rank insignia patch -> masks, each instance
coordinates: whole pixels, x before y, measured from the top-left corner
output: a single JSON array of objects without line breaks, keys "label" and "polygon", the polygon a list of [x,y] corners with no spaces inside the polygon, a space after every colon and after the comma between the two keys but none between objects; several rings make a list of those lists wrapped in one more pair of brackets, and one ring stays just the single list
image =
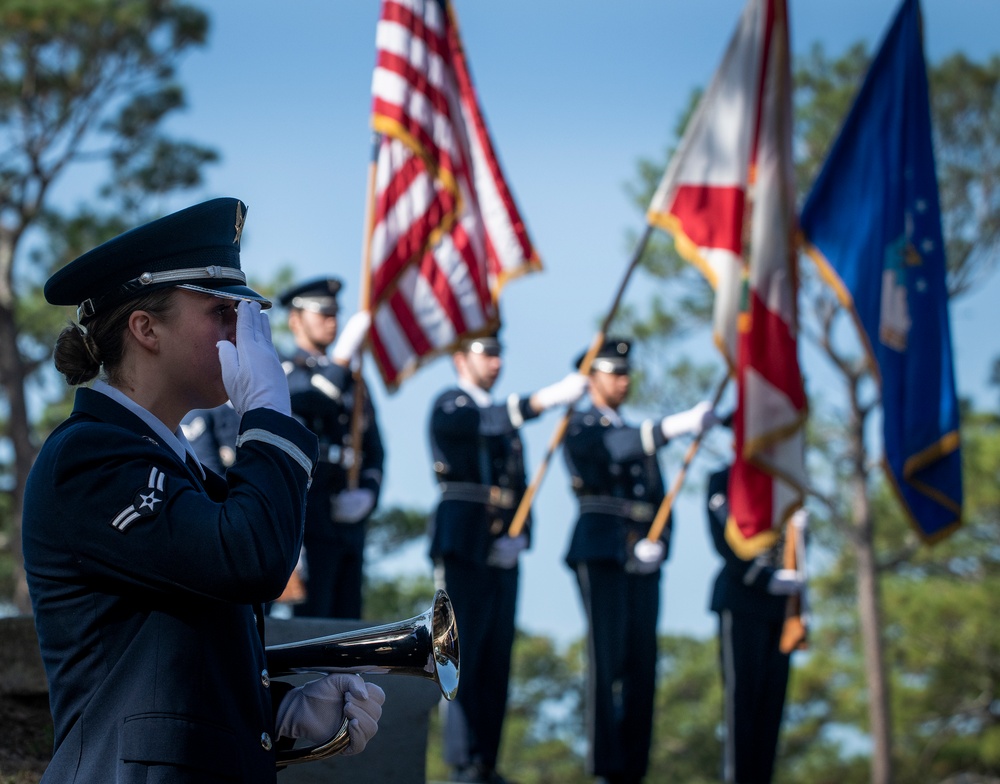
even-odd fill
[{"label": "rank insignia patch", "polygon": [[136,519],[157,516],[163,503],[164,495],[165,475],[157,467],[151,467],[147,485],[136,491],[131,504],[120,512],[111,522],[112,526],[123,533]]}]

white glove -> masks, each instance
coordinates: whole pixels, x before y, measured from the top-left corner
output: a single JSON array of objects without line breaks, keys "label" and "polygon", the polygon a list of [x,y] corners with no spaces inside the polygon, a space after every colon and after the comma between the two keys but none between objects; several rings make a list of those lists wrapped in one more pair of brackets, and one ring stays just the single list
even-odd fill
[{"label": "white glove", "polygon": [[665,417],[661,422],[661,429],[666,439],[671,439],[681,435],[690,434],[698,435],[719,422],[710,402],[703,401],[686,411]]},{"label": "white glove", "polygon": [[801,533],[806,531],[808,527],[809,513],[805,508],[801,508],[795,511],[790,519],[791,524]]},{"label": "white glove", "polygon": [[779,569],[774,572],[768,584],[767,592],[773,595],[791,595],[798,594],[804,586],[804,580],[802,576],[798,571],[790,569]]},{"label": "white glove", "polygon": [[371,324],[371,315],[369,311],[365,310],[356,313],[348,319],[340,333],[331,351],[331,360],[346,367],[358,353],[369,331]]},{"label": "white glove", "polygon": [[665,559],[666,550],[661,540],[651,541],[644,536],[635,545],[633,550],[635,571],[641,574],[649,574],[658,570]]},{"label": "white glove", "polygon": [[512,569],[517,565],[519,553],[527,548],[527,538],[525,534],[521,534],[516,537],[506,535],[499,537],[492,545],[486,561],[488,565],[504,569]]},{"label": "white glove", "polygon": [[374,683],[367,682],[355,674],[335,673],[307,683],[288,692],[282,700],[276,716],[276,725],[279,736],[290,738],[305,738],[315,742],[324,742],[337,733],[345,717],[349,720],[348,729],[350,744],[342,754],[346,756],[360,753],[375,734],[385,698],[385,692]]},{"label": "white glove", "polygon": [[539,411],[544,411],[552,407],[560,405],[571,405],[581,398],[588,388],[589,378],[578,372],[572,372],[559,381],[538,390],[531,396],[531,404]]},{"label": "white glove", "polygon": [[268,317],[263,314],[259,303],[244,300],[239,303],[237,310],[236,345],[226,341],[218,341],[217,346],[222,372],[223,383],[234,408],[240,416],[255,408],[268,408],[290,416],[291,412],[289,391],[285,374],[272,342]]},{"label": "white glove", "polygon": [[358,488],[344,491],[333,496],[332,501],[333,517],[336,522],[343,523],[356,523],[367,517],[375,505],[375,493],[367,488]]}]

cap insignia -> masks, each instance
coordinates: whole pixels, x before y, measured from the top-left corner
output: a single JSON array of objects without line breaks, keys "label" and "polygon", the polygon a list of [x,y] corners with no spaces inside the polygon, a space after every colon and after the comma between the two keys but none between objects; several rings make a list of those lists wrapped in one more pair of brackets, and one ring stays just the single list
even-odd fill
[{"label": "cap insignia", "polygon": [[244,225],[246,213],[243,211],[241,202],[237,200],[236,205],[235,230],[235,236],[232,244],[239,244]]}]

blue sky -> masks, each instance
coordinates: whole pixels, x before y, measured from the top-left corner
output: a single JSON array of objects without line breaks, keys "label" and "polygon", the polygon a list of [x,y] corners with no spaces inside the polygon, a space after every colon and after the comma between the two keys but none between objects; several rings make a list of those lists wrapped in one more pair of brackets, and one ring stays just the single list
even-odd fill
[{"label": "blue sky", "polygon": [[[507,0],[503,3],[454,0],[474,81],[504,169],[546,270],[510,284],[502,301],[508,361],[497,392],[528,392],[565,374],[573,357],[589,343],[630,255],[625,232],[642,230],[642,218],[629,203],[622,186],[634,178],[637,159],[661,157],[691,90],[709,82],[743,7],[743,0],[625,0],[616,4],[591,0]],[[250,205],[243,245],[243,265],[253,277],[267,278],[276,265],[291,264],[300,277],[333,274],[345,279],[344,304],[350,313],[356,308],[361,255],[364,195],[370,141],[369,94],[378,0],[213,0],[198,3],[213,17],[209,46],[183,60],[180,76],[188,92],[188,109],[171,123],[171,132],[217,148],[223,157],[200,192],[163,207],[164,211],[213,196],[238,196]],[[567,641],[583,633],[583,620],[571,575],[561,561],[575,510],[560,457],[556,457],[537,498],[535,548],[523,561],[519,620],[522,627]],[[383,502],[430,509],[435,497],[425,432],[429,403],[453,378],[449,359],[438,359],[389,397],[371,374],[389,457]],[[707,536],[702,508],[705,472],[720,462],[708,454],[697,459],[676,514],[673,557],[666,570],[660,631],[710,635],[715,625],[707,610],[709,583],[718,564]],[[874,47],[897,7],[895,0],[791,0],[792,46],[800,54],[819,41],[831,55],[862,39]],[[933,62],[959,49],[980,60],[999,50],[1000,4],[993,0],[924,0],[927,52]],[[984,387],[992,358],[1000,353],[995,329],[984,330],[999,287],[994,279],[984,290],[954,306],[953,317],[960,392],[992,405]],[[529,467],[534,471],[559,417],[551,413],[525,428]],[[390,571],[429,572],[424,543],[380,568]],[[680,464],[684,444],[664,453],[664,467],[671,476]],[[626,299],[639,303],[650,297],[649,283],[631,285]],[[675,410],[666,400],[661,413]]]}]

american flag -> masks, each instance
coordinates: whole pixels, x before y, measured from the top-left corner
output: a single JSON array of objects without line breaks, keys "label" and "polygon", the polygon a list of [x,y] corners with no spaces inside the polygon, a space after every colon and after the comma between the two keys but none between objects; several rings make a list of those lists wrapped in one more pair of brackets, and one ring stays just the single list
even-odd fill
[{"label": "american flag", "polygon": [[381,136],[377,152],[371,244],[370,308],[373,317],[369,343],[387,388],[393,389],[424,362],[456,347],[461,338],[491,332],[499,326],[498,296],[508,279],[542,268],[504,177],[475,94],[454,13],[445,0],[384,0],[376,32],[377,59],[373,77],[373,129]]},{"label": "american flag", "polygon": [[720,67],[695,112],[649,207],[647,220],[673,234],[678,251],[701,270],[715,289],[714,338],[737,382],[738,401],[733,423],[735,453],[729,488],[731,517],[726,537],[735,552],[748,559],[774,544],[787,517],[802,503],[805,485],[803,428],[808,408],[798,360],[796,231],[791,130],[791,84],[787,0],[749,0]]}]

